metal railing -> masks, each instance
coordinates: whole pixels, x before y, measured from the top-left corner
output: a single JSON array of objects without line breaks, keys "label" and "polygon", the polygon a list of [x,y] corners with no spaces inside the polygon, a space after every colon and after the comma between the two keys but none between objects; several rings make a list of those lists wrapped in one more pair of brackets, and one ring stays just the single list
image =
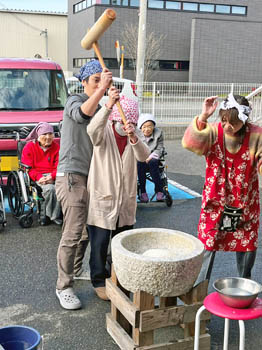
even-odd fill
[{"label": "metal railing", "polygon": [[259,87],[248,95],[246,97],[249,101],[252,107],[251,120],[255,123],[259,125],[262,125],[262,86]]},{"label": "metal railing", "polygon": [[[192,121],[193,117],[201,112],[203,100],[207,97],[217,95],[220,103],[231,92],[235,94],[246,96],[251,101],[252,107],[252,113],[250,117],[251,120],[257,123],[262,123],[262,88],[261,84],[255,83],[199,83],[177,82],[150,82],[143,84],[143,96],[141,100],[140,107],[141,112],[146,113],[151,113],[155,116],[157,123],[166,124],[187,125]],[[211,118],[211,121],[216,120],[218,116],[218,109]]]},{"label": "metal railing", "polygon": [[[262,121],[262,98],[261,94],[262,88],[260,84],[234,83],[236,84],[224,83],[167,83],[152,82],[152,83],[143,83],[143,96],[140,108],[143,113],[151,113],[155,116],[158,123],[167,124],[176,124],[187,125],[192,121],[193,117],[201,112],[203,102],[206,97],[217,95],[220,103],[230,93],[246,96],[251,101],[253,112],[252,110],[251,120],[257,122]],[[216,120],[218,116],[218,108],[211,119]]]}]

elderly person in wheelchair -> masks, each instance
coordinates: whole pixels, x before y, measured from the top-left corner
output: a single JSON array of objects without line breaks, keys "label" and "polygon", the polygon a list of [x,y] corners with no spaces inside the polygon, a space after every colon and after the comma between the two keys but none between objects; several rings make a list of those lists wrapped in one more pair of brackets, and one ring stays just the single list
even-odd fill
[{"label": "elderly person in wheelchair", "polygon": [[138,170],[138,178],[141,191],[140,202],[146,203],[150,200],[146,191],[146,173],[149,172],[151,176],[155,186],[155,190],[156,196],[157,201],[164,201],[163,184],[161,178],[159,168],[159,160],[161,156],[164,149],[163,131],[156,127],[156,123],[154,115],[145,113],[147,114],[141,114],[138,121],[138,128],[141,129],[144,136],[144,140],[150,149],[151,153],[145,162],[138,162],[137,166]]},{"label": "elderly person in wheelchair", "polygon": [[57,200],[55,190],[55,183],[58,160],[60,146],[54,141],[54,128],[48,123],[44,122],[40,122],[29,134],[26,139],[27,144],[24,147],[22,153],[22,163],[31,167],[28,173],[30,178],[41,188],[43,197],[45,202],[45,218],[41,218],[40,223],[42,225],[46,225],[52,222],[58,225],[62,225],[61,214],[61,208],[60,204]]}]

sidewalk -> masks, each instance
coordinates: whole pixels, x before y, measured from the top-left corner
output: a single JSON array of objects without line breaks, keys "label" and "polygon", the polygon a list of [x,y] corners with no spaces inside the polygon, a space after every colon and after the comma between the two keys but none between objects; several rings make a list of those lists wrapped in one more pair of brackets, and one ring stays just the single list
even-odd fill
[{"label": "sidewalk", "polygon": [[[115,350],[119,349],[107,332],[105,325],[105,316],[110,310],[110,303],[97,298],[89,281],[75,281],[75,290],[83,304],[83,309],[75,311],[68,311],[61,308],[55,294],[55,287],[57,275],[56,262],[56,254],[61,235],[61,228],[55,225],[40,227],[35,220],[34,226],[29,229],[21,229],[16,219],[8,215],[8,221],[4,232],[0,233],[0,284],[0,327],[17,324],[30,326],[38,330],[44,339],[43,350]],[[160,227],[179,230],[196,235],[201,202],[201,198],[185,200],[176,200],[170,209],[164,203],[144,204],[138,204],[136,227]],[[205,162],[203,157],[198,157],[192,153],[182,149],[180,141],[167,141],[166,146],[168,153],[167,161],[168,167],[168,174],[171,179],[201,193],[204,180]],[[226,276],[236,276],[235,255],[230,253],[217,253],[214,269],[208,292],[213,292],[212,284],[215,279]],[[262,319],[246,321],[246,350],[257,350],[262,348],[262,339],[260,332],[262,325]],[[224,321],[217,317],[213,317],[208,327],[211,335],[211,350],[222,350]],[[238,350],[238,326],[236,322],[232,322],[230,330],[229,343],[229,350]],[[260,235],[258,253],[254,269],[253,279],[262,283],[261,268],[262,259],[261,248],[261,237]],[[84,264],[88,268],[88,253]],[[166,340],[173,335],[167,331]]]}]

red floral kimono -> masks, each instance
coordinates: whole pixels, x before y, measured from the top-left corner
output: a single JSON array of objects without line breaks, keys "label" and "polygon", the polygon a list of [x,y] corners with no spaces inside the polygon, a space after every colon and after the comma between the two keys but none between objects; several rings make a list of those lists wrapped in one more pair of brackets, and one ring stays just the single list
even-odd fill
[{"label": "red floral kimono", "polygon": [[[252,164],[249,149],[249,143],[250,131],[248,125],[246,128],[246,133],[243,144],[236,154],[231,153],[223,147],[223,129],[220,122],[218,125],[218,137],[206,155],[206,173],[200,217],[198,228],[198,236],[207,250],[236,251],[253,251],[257,249],[259,218],[259,191],[257,169],[256,163]],[[234,232],[219,231],[218,229],[225,204],[235,207],[242,208],[243,212],[241,222],[238,229]]]}]

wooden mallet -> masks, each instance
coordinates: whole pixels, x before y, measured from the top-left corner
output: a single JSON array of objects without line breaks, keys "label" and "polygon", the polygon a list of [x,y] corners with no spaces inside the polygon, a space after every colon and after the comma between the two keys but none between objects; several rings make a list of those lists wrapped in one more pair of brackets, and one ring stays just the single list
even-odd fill
[{"label": "wooden mallet", "polygon": [[[87,33],[81,41],[81,45],[84,49],[89,50],[93,48],[95,52],[102,67],[102,68],[106,68],[100,49],[98,45],[98,40],[108,28],[116,18],[116,13],[114,10],[110,9],[106,9],[93,26],[89,29]],[[119,101],[117,101],[116,104],[122,119],[123,123],[126,124],[126,119],[123,111]]]}]

